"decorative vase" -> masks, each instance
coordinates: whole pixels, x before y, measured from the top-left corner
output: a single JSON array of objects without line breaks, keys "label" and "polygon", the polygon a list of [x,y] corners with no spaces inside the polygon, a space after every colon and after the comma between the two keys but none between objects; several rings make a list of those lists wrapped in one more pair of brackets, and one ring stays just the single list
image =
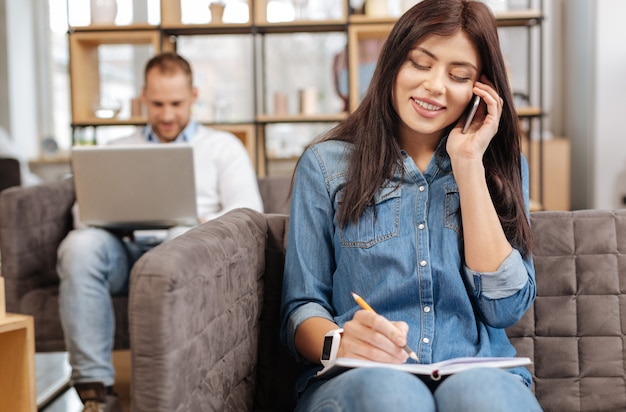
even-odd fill
[{"label": "decorative vase", "polygon": [[364,14],[364,6],[365,0],[350,0],[349,3],[354,12],[354,14]]},{"label": "decorative vase", "polygon": [[114,24],[118,9],[117,0],[90,0],[91,18],[91,24]]},{"label": "decorative vase", "polygon": [[366,0],[365,5],[365,14],[369,17],[388,17],[389,15],[387,0]]},{"label": "decorative vase", "polygon": [[222,23],[223,20],[223,16],[225,8],[225,3],[221,1],[214,1],[209,4],[209,8],[211,13],[211,22],[214,23]]}]

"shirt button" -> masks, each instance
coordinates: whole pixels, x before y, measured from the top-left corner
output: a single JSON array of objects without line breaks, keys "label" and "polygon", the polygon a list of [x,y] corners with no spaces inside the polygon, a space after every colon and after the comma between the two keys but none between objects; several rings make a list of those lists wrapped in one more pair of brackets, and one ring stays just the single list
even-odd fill
[{"label": "shirt button", "polygon": [[429,313],[431,310],[432,309],[428,306],[425,306],[423,309],[423,310],[425,313]]},{"label": "shirt button", "polygon": [[418,229],[423,230],[425,227],[426,226],[422,223],[421,222],[418,226]]},{"label": "shirt button", "polygon": [[421,267],[422,265],[422,267],[427,265],[427,261],[423,260],[419,263]]},{"label": "shirt button", "polygon": [[425,338],[427,337],[423,338],[423,343],[428,344],[430,342],[429,338]]},{"label": "shirt button", "polygon": [[418,190],[421,192],[423,192],[425,190],[425,186],[419,186]]}]

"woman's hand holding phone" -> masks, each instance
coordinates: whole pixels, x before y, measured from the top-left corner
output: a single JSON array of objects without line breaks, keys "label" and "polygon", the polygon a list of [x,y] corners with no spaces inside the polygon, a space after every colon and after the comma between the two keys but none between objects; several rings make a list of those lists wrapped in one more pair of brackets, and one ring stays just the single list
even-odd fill
[{"label": "woman's hand holding phone", "polygon": [[502,112],[503,101],[494,88],[493,84],[483,75],[480,80],[475,83],[473,89],[474,96],[471,100],[465,115],[459,119],[456,126],[450,134],[446,148],[453,161],[463,159],[474,159],[482,161],[482,157],[489,144],[497,132]]}]

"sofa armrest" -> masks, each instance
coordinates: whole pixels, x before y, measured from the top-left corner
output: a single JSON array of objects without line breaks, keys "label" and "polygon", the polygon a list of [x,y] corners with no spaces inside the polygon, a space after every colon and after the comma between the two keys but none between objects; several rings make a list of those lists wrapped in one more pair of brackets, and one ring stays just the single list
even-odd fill
[{"label": "sofa armrest", "polygon": [[174,239],[166,242],[147,252],[135,265],[131,274],[129,313],[132,361],[132,402],[134,411],[237,410],[249,410],[252,405],[254,387],[260,314],[263,290],[262,279],[265,267],[265,248],[267,233],[266,215],[247,209],[237,209],[197,227]]},{"label": "sofa armrest", "polygon": [[29,290],[58,284],[58,277],[56,273],[56,261],[58,245],[72,228],[71,208],[75,201],[73,179],[68,179],[60,181],[47,183],[28,187],[13,187],[0,192],[0,253],[2,261],[2,274],[6,282],[7,310],[18,311],[20,298]]}]

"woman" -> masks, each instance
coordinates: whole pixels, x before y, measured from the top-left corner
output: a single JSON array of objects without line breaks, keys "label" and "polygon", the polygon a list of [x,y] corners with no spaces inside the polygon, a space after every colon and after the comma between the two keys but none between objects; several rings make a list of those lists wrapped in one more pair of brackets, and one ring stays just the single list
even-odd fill
[{"label": "woman", "polygon": [[[284,276],[281,338],[298,359],[311,365],[298,384],[298,410],[413,411],[526,411],[541,410],[530,389],[531,377],[526,369],[474,369],[437,381],[385,368],[355,368],[331,378],[315,377],[321,358],[348,357],[391,363],[414,362],[403,348],[406,344],[415,351],[419,363],[431,363],[462,356],[516,356],[504,330],[520,319],[536,297],[528,215],[528,169],[520,150],[518,125],[499,44],[495,19],[484,3],[468,0],[424,0],[405,13],[394,26],[383,48],[368,92],[358,110],[303,153],[296,169]],[[474,94],[483,101],[466,134],[461,133],[466,109]],[[350,293],[357,292],[377,311],[360,310]],[[335,349],[323,355],[325,336]]]}]

